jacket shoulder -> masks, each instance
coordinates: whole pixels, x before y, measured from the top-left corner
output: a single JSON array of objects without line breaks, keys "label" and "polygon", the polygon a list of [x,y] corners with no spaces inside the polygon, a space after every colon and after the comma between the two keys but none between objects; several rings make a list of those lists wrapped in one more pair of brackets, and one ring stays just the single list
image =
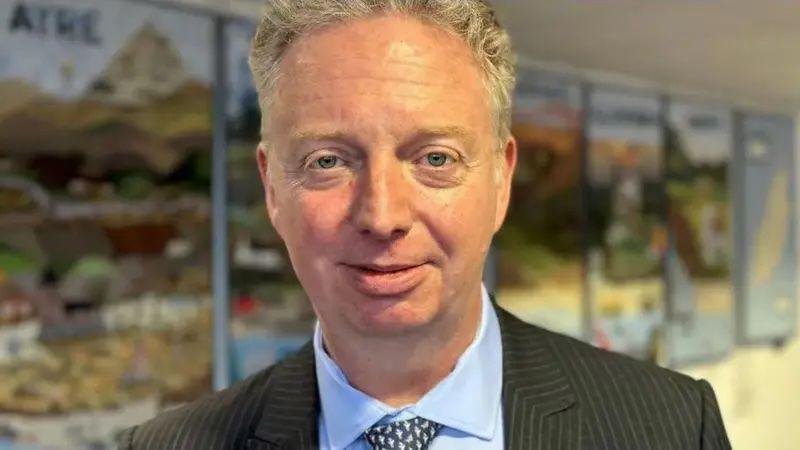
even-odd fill
[{"label": "jacket shoulder", "polygon": [[587,383],[591,385],[598,384],[624,385],[624,391],[638,391],[655,393],[656,388],[662,391],[682,390],[696,390],[698,382],[691,377],[657,365],[653,363],[639,360],[626,355],[598,348],[577,339],[540,328],[541,334],[546,340],[558,359],[565,368],[576,387]]},{"label": "jacket shoulder", "polygon": [[[580,394],[589,389],[604,386],[619,386],[621,391],[627,392],[640,390],[646,392],[672,387],[678,390],[695,390],[698,382],[690,377],[671,370],[618,353],[600,349],[581,340],[524,322],[512,314],[502,309],[497,310],[506,335],[517,343],[525,342],[543,344],[556,359],[563,373],[570,381],[571,386]],[[612,396],[603,400],[611,401],[619,396]]]},{"label": "jacket shoulder", "polygon": [[119,450],[201,449],[216,450],[243,448],[243,441],[260,418],[269,391],[273,373],[278,366],[271,366],[221,391],[207,395],[190,403],[164,412],[144,423],[123,431],[119,438]]},{"label": "jacket shoulder", "polygon": [[580,448],[715,450],[727,450],[731,449],[713,389],[705,380],[698,381],[679,373],[620,354],[603,350],[573,338],[525,323],[499,307],[498,314],[504,334],[504,354],[511,359],[507,363],[516,368],[532,366],[547,374],[548,384],[557,379],[567,389],[572,400],[569,411],[564,417],[572,417],[573,429],[581,443]]},{"label": "jacket shoulder", "polygon": [[612,442],[629,444],[626,448],[650,448],[658,443],[671,443],[670,448],[730,449],[714,392],[705,380],[696,380],[686,375],[617,353],[600,349],[579,340],[543,329],[538,329],[558,359],[577,397],[586,434],[583,439],[589,439],[591,449]]}]

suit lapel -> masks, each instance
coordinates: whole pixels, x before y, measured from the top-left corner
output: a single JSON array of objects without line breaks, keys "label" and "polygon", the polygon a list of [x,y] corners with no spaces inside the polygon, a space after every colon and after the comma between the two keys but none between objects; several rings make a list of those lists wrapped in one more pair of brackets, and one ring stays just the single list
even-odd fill
[{"label": "suit lapel", "polygon": [[500,325],[503,344],[503,403],[505,448],[511,450],[570,450],[579,448],[580,425],[579,410],[576,404],[576,398],[559,362],[548,343],[545,331],[525,323],[495,305]]},{"label": "suit lapel", "polygon": [[313,345],[308,342],[298,353],[277,365],[269,383],[266,403],[262,416],[251,437],[246,441],[246,449],[251,450],[309,450],[318,448],[318,422],[319,402],[316,378]]}]

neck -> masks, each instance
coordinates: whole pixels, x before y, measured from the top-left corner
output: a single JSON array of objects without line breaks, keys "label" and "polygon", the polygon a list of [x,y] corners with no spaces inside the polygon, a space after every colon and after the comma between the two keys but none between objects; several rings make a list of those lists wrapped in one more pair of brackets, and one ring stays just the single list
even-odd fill
[{"label": "neck", "polygon": [[482,308],[481,288],[479,284],[477,292],[469,296],[467,308],[459,310],[459,314],[446,314],[435,323],[428,324],[424,329],[401,337],[345,336],[323,331],[324,343],[327,352],[343,371],[351,385],[374,398],[392,407],[399,407],[415,403],[450,373],[460,357],[475,338],[481,318]]}]

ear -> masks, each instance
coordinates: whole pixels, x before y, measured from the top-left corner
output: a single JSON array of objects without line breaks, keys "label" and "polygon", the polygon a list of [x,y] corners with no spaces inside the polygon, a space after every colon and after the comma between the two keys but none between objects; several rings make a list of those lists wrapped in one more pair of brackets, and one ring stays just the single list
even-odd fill
[{"label": "ear", "polygon": [[513,174],[516,166],[518,149],[516,141],[513,136],[509,136],[501,155],[498,155],[496,163],[500,166],[497,169],[497,198],[494,231],[496,233],[502,225],[506,216],[510,201]]},{"label": "ear", "polygon": [[279,226],[278,215],[278,208],[276,200],[275,191],[272,178],[269,172],[269,156],[267,146],[262,142],[257,146],[256,153],[259,173],[264,190],[266,209],[271,222],[276,231],[282,236]]}]

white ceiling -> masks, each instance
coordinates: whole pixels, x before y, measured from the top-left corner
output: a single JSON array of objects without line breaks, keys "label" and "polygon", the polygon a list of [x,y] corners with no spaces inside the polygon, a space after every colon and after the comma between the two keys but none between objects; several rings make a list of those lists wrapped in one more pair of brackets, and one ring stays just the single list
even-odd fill
[{"label": "white ceiling", "polygon": [[800,0],[493,0],[502,24],[508,28],[521,59],[574,72],[584,77],[601,81],[613,80],[653,87],[664,92],[693,94],[728,102],[737,106],[792,113],[800,112]]}]

